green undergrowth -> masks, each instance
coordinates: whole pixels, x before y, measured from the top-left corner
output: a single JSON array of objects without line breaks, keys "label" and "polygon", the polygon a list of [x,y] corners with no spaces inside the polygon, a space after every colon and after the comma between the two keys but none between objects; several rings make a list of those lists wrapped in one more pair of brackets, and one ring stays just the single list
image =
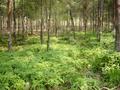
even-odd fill
[{"label": "green undergrowth", "polygon": [[7,53],[6,48],[2,47],[0,47],[0,90],[29,90],[26,88],[30,88],[30,90],[100,90],[103,88],[101,87],[113,88],[119,84],[120,84],[120,69],[119,71],[120,65],[119,67],[120,59],[120,54],[115,52],[114,50],[113,37],[109,34],[104,34],[100,43],[96,41],[96,39],[94,35],[88,33],[88,35],[84,36],[84,34],[76,33],[77,37],[76,39],[71,38],[67,37],[52,37],[51,40],[50,50],[47,53],[46,48],[46,46],[45,41],[43,45],[40,44],[39,37],[33,36],[28,38],[24,44],[19,46],[14,46],[12,51]]}]

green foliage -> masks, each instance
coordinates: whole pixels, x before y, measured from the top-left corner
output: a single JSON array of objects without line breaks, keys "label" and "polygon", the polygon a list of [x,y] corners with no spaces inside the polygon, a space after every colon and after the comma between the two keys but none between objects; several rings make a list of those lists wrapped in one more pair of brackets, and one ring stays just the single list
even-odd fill
[{"label": "green foliage", "polygon": [[92,65],[93,66],[93,70],[97,72],[99,71],[99,73],[100,71],[105,81],[107,81],[109,84],[116,85],[120,84],[119,82],[120,80],[120,76],[119,78],[120,72],[120,64],[119,66],[120,62],[120,54],[118,53],[111,52],[107,52],[95,58],[95,60]]},{"label": "green foliage", "polygon": [[[52,38],[51,41],[52,41],[51,50],[48,52],[46,52],[46,48],[45,45],[41,46],[38,41],[39,41],[39,39],[35,37],[31,37],[25,41],[27,41],[27,43],[25,45],[14,47],[12,52],[0,52],[0,58],[1,56],[0,63],[0,83],[1,87],[0,88],[4,90],[4,89],[8,89],[12,90],[14,89],[18,90],[22,90],[27,86],[25,85],[29,83],[29,84],[32,89],[39,90],[41,89],[46,90],[46,87],[53,89],[56,88],[63,90],[69,89],[72,90],[76,90],[79,88],[81,88],[83,90],[86,88],[86,90],[90,88],[96,88],[98,84],[97,80],[91,79],[93,78],[84,72],[88,72],[89,66],[89,64],[87,60],[82,59],[81,60],[79,55],[81,55],[79,49],[71,43],[72,44],[59,43],[63,41],[67,42],[67,40],[60,40],[56,38]],[[86,77],[88,76],[91,77],[91,78]]]},{"label": "green foliage", "polygon": [[34,90],[47,90],[48,88],[54,90],[58,89],[61,90],[80,90],[78,89],[85,90],[101,90],[101,87],[105,86],[110,87],[114,87],[114,86],[119,84],[120,78],[119,79],[120,72],[119,68],[120,68],[119,64],[120,62],[120,54],[119,54],[109,48],[113,48],[113,45],[109,45],[114,41],[110,35],[103,35],[102,38],[101,43],[97,42],[94,35],[92,35],[89,32],[87,37],[83,37],[84,33],[77,33],[78,37],[74,40],[70,38],[63,37],[58,38],[52,37],[51,40],[51,48],[47,53],[46,49],[46,45],[45,44],[41,45],[40,46],[39,37],[29,37],[26,41],[22,46],[17,46],[13,47],[13,51],[11,52],[6,52],[4,49],[0,48],[0,89],[3,90],[9,89],[11,90],[15,89],[16,90],[22,90],[26,88],[30,88]]}]

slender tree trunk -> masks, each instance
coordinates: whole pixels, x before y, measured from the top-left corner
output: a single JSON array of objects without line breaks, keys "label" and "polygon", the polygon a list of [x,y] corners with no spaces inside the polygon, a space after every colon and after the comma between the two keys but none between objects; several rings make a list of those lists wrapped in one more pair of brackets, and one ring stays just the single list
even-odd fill
[{"label": "slender tree trunk", "polygon": [[26,24],[25,31],[26,29],[25,34],[26,38],[28,36],[28,32],[29,28],[27,27],[29,26],[28,23],[28,18],[26,18]]},{"label": "slender tree trunk", "polygon": [[24,19],[24,0],[22,0],[22,38],[24,41],[25,37],[25,26],[24,23],[25,25],[24,21],[25,17]]},{"label": "slender tree trunk", "polygon": [[93,26],[92,30],[93,28],[93,35],[95,31],[95,2],[94,4],[95,0],[93,0],[93,18],[92,16],[93,20],[93,23],[92,21]]},{"label": "slender tree trunk", "polygon": [[115,42],[115,46],[117,51],[120,52],[120,0],[115,0],[115,7],[116,5],[115,10],[116,11],[115,18],[115,25],[116,33]]},{"label": "slender tree trunk", "polygon": [[37,35],[38,27],[38,21],[36,19],[36,33]]},{"label": "slender tree trunk", "polygon": [[30,23],[31,35],[33,35],[33,24],[31,19],[30,22]]},{"label": "slender tree trunk", "polygon": [[0,16],[0,33],[1,37],[0,38],[2,42],[3,40],[3,33],[2,22],[2,16]]},{"label": "slender tree trunk", "polygon": [[54,16],[55,21],[54,19],[55,27],[55,36],[57,37],[58,36],[58,32],[57,23],[57,13],[55,11],[55,18]]},{"label": "slender tree trunk", "polygon": [[3,42],[4,36],[4,16],[2,16],[1,19],[1,32],[2,36],[1,39]]},{"label": "slender tree trunk", "polygon": [[[2,18],[0,16],[0,35],[2,35]],[[1,36],[0,39],[2,40]]]},{"label": "slender tree trunk", "polygon": [[47,52],[49,50],[50,46],[50,34],[51,22],[51,14],[52,10],[51,6],[52,4],[52,0],[50,0],[49,3],[49,11],[48,24],[48,34],[47,47]]},{"label": "slender tree trunk", "polygon": [[113,12],[112,16],[113,18],[112,17],[112,22],[113,26],[112,24],[113,32],[113,37],[115,37],[115,28],[116,24],[115,26],[116,22],[115,23],[116,15],[116,0],[113,0],[112,4],[113,2],[113,10],[112,8]]},{"label": "slender tree trunk", "polygon": [[43,44],[43,0],[41,0],[41,29],[40,36],[41,44]]},{"label": "slender tree trunk", "polygon": [[97,39],[100,43],[101,38],[102,26],[102,18],[103,8],[104,0],[98,0],[98,26],[97,35]]},{"label": "slender tree trunk", "polygon": [[24,17],[22,17],[22,38],[24,41],[25,37],[25,28],[24,23],[25,25],[24,21]]},{"label": "slender tree trunk", "polygon": [[12,35],[11,37],[12,29],[12,19],[13,5],[13,0],[8,0],[7,3],[7,10],[8,8],[7,13],[7,23],[8,37],[8,51],[11,51],[12,47]]},{"label": "slender tree trunk", "polygon": [[14,42],[16,43],[17,42],[16,37],[16,16],[15,11],[16,13],[15,4],[16,6],[15,1],[16,0],[13,0],[13,17],[14,23],[13,32]]},{"label": "slender tree trunk", "polygon": [[84,28],[85,34],[86,36],[87,30],[87,16],[84,16],[84,21],[83,19],[84,23]]},{"label": "slender tree trunk", "polygon": [[75,25],[72,13],[71,8],[70,11],[70,18],[72,26],[73,36],[74,40],[75,38]]},{"label": "slender tree trunk", "polygon": [[87,8],[88,3],[87,0],[86,2],[85,0],[83,7],[84,10],[82,11],[83,15],[83,19],[84,29],[85,35],[86,37],[87,29],[88,17],[87,13],[88,9],[87,11],[88,7]]},{"label": "slender tree trunk", "polygon": [[18,25],[17,24],[18,28],[17,34],[20,35],[21,26],[20,19],[21,21],[21,17],[19,15],[18,18],[17,22],[19,23],[17,23]]},{"label": "slender tree trunk", "polygon": [[79,13],[79,29],[78,27],[79,31],[81,31],[81,18]]}]

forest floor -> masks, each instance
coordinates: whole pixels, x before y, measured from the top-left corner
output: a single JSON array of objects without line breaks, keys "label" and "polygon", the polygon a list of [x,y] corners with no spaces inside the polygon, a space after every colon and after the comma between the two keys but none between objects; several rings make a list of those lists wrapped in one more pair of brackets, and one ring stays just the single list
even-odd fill
[{"label": "forest floor", "polygon": [[[84,33],[76,33],[77,37],[76,40],[66,37],[68,36],[61,37],[55,38],[57,37],[51,37],[51,40],[50,49],[47,53],[46,48],[46,44],[41,45],[39,39],[40,38],[36,36],[32,36],[27,39],[23,45],[14,46],[12,51],[7,53],[6,48],[5,48],[1,46],[0,49],[0,90],[24,90],[24,88],[32,88],[32,90],[116,90],[114,86],[119,84],[116,79],[119,79],[119,74],[117,74],[116,78],[113,78],[111,74],[110,76],[107,68],[107,70],[105,69],[109,66],[110,68],[111,66],[105,63],[112,59],[114,61],[115,56],[120,56],[119,54],[114,51],[114,41],[112,35],[108,33],[109,34],[103,34],[102,38],[100,43],[96,41],[95,35],[93,35],[89,33],[85,36],[84,37]],[[106,89],[108,88],[113,88],[111,89]]]}]

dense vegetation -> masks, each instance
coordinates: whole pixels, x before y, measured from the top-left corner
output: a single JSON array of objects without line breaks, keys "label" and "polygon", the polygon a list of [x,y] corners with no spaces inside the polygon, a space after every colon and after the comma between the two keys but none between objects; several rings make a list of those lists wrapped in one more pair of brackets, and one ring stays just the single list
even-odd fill
[{"label": "dense vegetation", "polygon": [[6,48],[5,47],[1,47],[0,52],[0,84],[0,88],[4,90],[4,89],[19,90],[23,90],[28,83],[30,84],[30,88],[34,90],[43,90],[47,89],[52,90],[69,90],[67,89],[74,90],[80,90],[78,89],[87,90],[100,90],[104,88],[109,88],[115,90],[120,83],[120,76],[119,78],[120,72],[119,67],[120,59],[120,54],[110,49],[114,47],[113,38],[111,34],[105,34],[102,38],[101,43],[97,42],[94,35],[93,37],[90,32],[88,35],[89,36],[85,38],[83,33],[75,33],[79,36],[77,36],[77,41],[66,37],[62,37],[56,38],[57,37],[52,37],[51,42],[51,48],[47,53],[46,50],[46,46],[45,44],[41,45],[39,43],[39,37],[36,37],[32,36],[27,39],[25,44],[20,46],[14,46],[12,52],[6,52]]},{"label": "dense vegetation", "polygon": [[47,53],[46,50],[46,46],[45,44],[41,45],[39,43],[39,37],[32,36],[27,39],[25,44],[20,46],[14,46],[12,52],[6,52],[6,48],[5,47],[1,47],[0,58],[1,56],[0,65],[0,86],[1,90],[9,89],[14,90],[23,90],[28,83],[29,83],[31,88],[34,90],[42,90],[46,89],[53,90],[59,90],[57,89],[64,90],[80,90],[78,89],[85,90],[100,90],[103,88],[116,88],[119,83],[120,79],[119,75],[120,75],[119,65],[120,61],[120,54],[110,49],[114,47],[113,38],[111,34],[107,34],[103,35],[101,42],[101,43],[97,42],[94,36],[89,33],[86,38],[85,38],[83,33],[75,33],[78,35],[76,40],[71,39],[66,37],[62,37],[56,38],[57,37],[52,37],[51,42],[51,48]]},{"label": "dense vegetation", "polygon": [[119,90],[120,88],[120,27],[120,9],[119,5],[120,0],[0,0],[0,90]]}]

